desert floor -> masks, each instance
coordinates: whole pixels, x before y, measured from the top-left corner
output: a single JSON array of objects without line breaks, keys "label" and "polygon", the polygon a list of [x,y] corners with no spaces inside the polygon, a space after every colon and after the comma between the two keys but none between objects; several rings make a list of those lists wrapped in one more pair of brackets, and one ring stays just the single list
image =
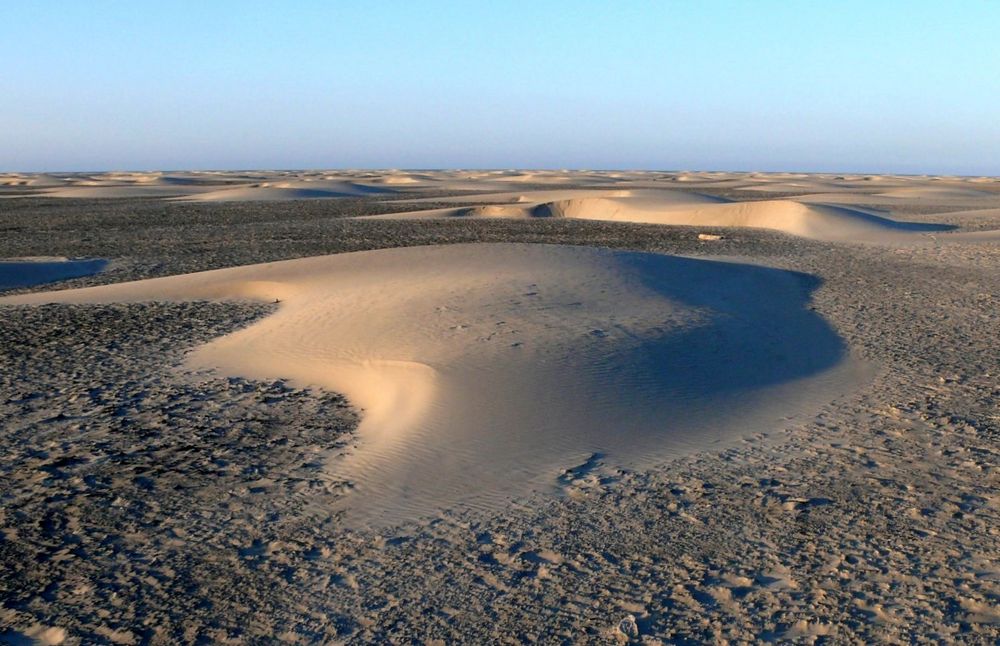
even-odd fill
[{"label": "desert floor", "polygon": [[[676,643],[790,641],[809,643],[996,643],[1000,632],[1000,180],[985,178],[780,174],[567,172],[357,172],[0,174],[0,612],[0,642],[15,643]],[[413,424],[382,386],[388,372],[356,373],[343,366],[409,359],[426,355],[436,374],[399,383],[431,385]],[[478,316],[468,328],[443,315],[449,332],[514,321],[522,335],[491,346],[440,334],[427,322],[444,310]],[[398,426],[401,441],[378,453],[378,428]],[[659,419],[680,430],[658,442]]]}]

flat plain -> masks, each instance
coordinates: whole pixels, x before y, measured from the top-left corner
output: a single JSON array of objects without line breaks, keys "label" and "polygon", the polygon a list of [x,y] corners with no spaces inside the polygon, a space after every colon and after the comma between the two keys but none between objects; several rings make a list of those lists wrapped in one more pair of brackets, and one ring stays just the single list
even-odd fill
[{"label": "flat plain", "polygon": [[0,557],[0,640],[15,643],[605,643],[609,642],[994,643],[1000,638],[1000,180],[992,178],[792,174],[508,171],[0,174]]}]

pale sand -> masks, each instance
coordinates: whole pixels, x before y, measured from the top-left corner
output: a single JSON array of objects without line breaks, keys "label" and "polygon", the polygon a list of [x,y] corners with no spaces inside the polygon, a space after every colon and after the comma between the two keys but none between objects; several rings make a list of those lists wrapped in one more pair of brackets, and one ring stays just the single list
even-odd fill
[{"label": "pale sand", "polygon": [[[364,183],[323,179],[306,179],[298,181],[265,182],[236,188],[229,188],[192,194],[176,199],[192,201],[256,201],[289,200],[346,197],[393,193],[391,189],[382,187],[373,181],[370,185]],[[385,184],[392,185],[391,181]]]},{"label": "pale sand", "polygon": [[282,378],[339,392],[364,411],[357,450],[329,464],[331,475],[354,483],[356,494],[345,501],[348,517],[367,523],[392,524],[431,515],[461,503],[481,508],[557,485],[560,472],[600,453],[608,464],[635,466],[773,428],[792,415],[811,412],[849,389],[862,373],[855,369],[831,370],[844,359],[843,345],[827,324],[804,308],[810,284],[803,276],[749,265],[572,247],[480,244],[398,249],[304,259],[99,287],[7,297],[4,304],[90,303],[243,298],[282,303],[278,313],[251,328],[213,342],[192,354],[189,366],[221,369],[227,374],[264,379]]},{"label": "pale sand", "polygon": [[376,216],[390,219],[415,218],[484,217],[521,218],[550,217],[670,225],[723,227],[764,228],[818,240],[900,244],[920,240],[920,234],[943,232],[953,227],[941,225],[898,221],[861,210],[842,206],[808,204],[790,200],[777,200],[746,202],[729,202],[697,194],[648,189],[626,191],[598,192],[575,191],[485,195],[476,197],[492,204],[485,206],[429,210]]}]

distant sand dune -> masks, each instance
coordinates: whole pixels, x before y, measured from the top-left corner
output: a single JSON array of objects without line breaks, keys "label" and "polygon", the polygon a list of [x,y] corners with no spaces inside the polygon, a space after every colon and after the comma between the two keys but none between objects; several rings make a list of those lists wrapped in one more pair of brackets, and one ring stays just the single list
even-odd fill
[{"label": "distant sand dune", "polygon": [[[380,170],[288,171],[197,171],[116,172],[39,175],[12,173],[0,175],[0,199],[28,199],[35,196],[86,199],[115,198],[144,198],[191,202],[291,201],[361,197],[393,199],[396,207],[405,202],[413,205],[413,211],[371,217],[390,219],[460,218],[563,218],[681,226],[736,227],[766,229],[822,241],[898,245],[922,245],[940,242],[992,242],[993,235],[964,231],[959,235],[945,235],[957,225],[900,221],[893,216],[918,205],[917,218],[938,210],[955,213],[948,222],[972,221],[965,213],[1000,206],[1000,182],[992,178],[773,173],[510,170],[453,170],[431,171]],[[432,203],[438,208],[422,210],[420,205]]]},{"label": "distant sand dune", "polygon": [[647,202],[637,208],[623,200],[592,202],[585,200],[572,200],[543,206],[557,216],[584,219],[611,220],[658,224],[698,226],[764,228],[813,239],[847,241],[875,241],[898,238],[898,234],[925,231],[940,231],[950,227],[901,222],[840,206],[809,205],[787,200],[722,203],[703,206],[654,208]]},{"label": "distant sand dune", "polygon": [[393,193],[392,189],[380,186],[371,186],[357,182],[331,180],[266,182],[247,186],[239,186],[210,191],[182,197],[177,199],[184,201],[263,201],[350,197]]},{"label": "distant sand dune", "polygon": [[56,187],[66,185],[66,180],[62,178],[45,174],[0,173],[0,186],[12,186],[36,188]]},{"label": "distant sand dune", "polygon": [[801,275],[759,267],[650,254],[542,245],[478,244],[382,250],[294,260],[84,289],[32,294],[2,299],[3,303],[88,302],[246,298],[281,302],[279,312],[248,328],[208,344],[190,355],[190,364],[258,378],[288,378],[342,392],[364,411],[357,450],[330,460],[330,473],[355,481],[357,493],[347,499],[348,513],[362,523],[382,523],[431,513],[458,502],[488,506],[536,488],[555,487],[559,473],[599,452],[613,463],[640,463],[773,426],[781,418],[817,407],[850,381],[830,370],[843,359],[843,344],[823,320],[805,308],[810,282]]},{"label": "distant sand dune", "polygon": [[482,206],[437,209],[379,216],[386,218],[500,217],[509,218],[550,217],[671,225],[764,228],[809,238],[831,241],[900,241],[920,232],[939,232],[953,227],[942,225],[902,222],[849,207],[803,203],[790,200],[772,200],[733,202],[692,192],[650,189],[607,191],[541,191],[521,194],[505,193],[476,196],[477,201],[502,203]]},{"label": "distant sand dune", "polygon": [[401,185],[416,184],[422,181],[418,178],[408,174],[404,175],[388,175],[381,177],[374,177],[368,181],[375,183],[379,183],[389,185]]}]

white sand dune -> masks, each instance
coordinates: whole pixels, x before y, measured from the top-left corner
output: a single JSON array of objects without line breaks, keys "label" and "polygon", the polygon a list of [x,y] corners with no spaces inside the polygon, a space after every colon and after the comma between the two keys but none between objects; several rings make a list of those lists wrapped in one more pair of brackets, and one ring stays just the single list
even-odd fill
[{"label": "white sand dune", "polygon": [[914,233],[943,230],[949,228],[936,225],[901,222],[854,209],[828,205],[810,205],[788,200],[776,200],[720,203],[696,206],[676,205],[661,207],[650,201],[631,203],[625,200],[611,200],[605,202],[572,201],[544,206],[556,216],[586,219],[623,221],[656,224],[723,227],[741,227],[769,229],[807,238],[829,241],[855,241],[878,242],[898,241]]},{"label": "white sand dune", "polygon": [[159,182],[163,174],[157,171],[141,172],[110,172],[94,176],[93,181],[97,183],[111,184],[122,183],[147,184],[155,183]]},{"label": "white sand dune", "polygon": [[[732,202],[694,192],[648,189],[600,191],[575,190],[476,195],[477,202],[491,203],[484,206],[447,208],[374,216],[388,219],[413,218],[486,217],[524,218],[537,217],[552,217],[669,225],[765,228],[808,238],[830,241],[896,242],[913,239],[913,234],[946,230],[952,227],[931,224],[902,222],[861,210],[839,206],[803,203],[791,200],[768,200],[745,202]],[[469,198],[446,199],[441,201],[458,201]]]},{"label": "white sand dune", "polygon": [[0,174],[0,186],[8,198],[22,188],[26,197],[36,190],[51,189],[50,196],[94,199],[138,197],[239,201],[331,198],[388,193],[417,198],[427,192],[485,193],[499,200],[499,192],[519,188],[525,191],[546,186],[553,190],[571,190],[589,187],[591,191],[660,189],[668,185],[694,192],[700,189],[727,190],[755,193],[792,193],[796,201],[804,201],[798,194],[828,195],[830,203],[847,203],[856,194],[868,200],[855,203],[896,205],[909,199],[953,205],[968,202],[972,206],[1000,198],[997,178],[844,175],[838,174],[558,170],[268,170],[246,171],[169,171],[41,174],[19,173]]},{"label": "white sand dune", "polygon": [[176,199],[190,201],[267,201],[366,196],[396,193],[394,186],[400,184],[414,189],[422,187],[421,180],[407,175],[377,174],[344,174],[280,172],[250,173],[166,173],[158,172],[126,173],[122,172],[91,175],[70,175],[57,181],[42,181],[38,178],[8,176],[3,181],[6,186],[39,188],[49,197],[87,199],[130,198],[138,197]]},{"label": "white sand dune", "polygon": [[0,290],[24,287],[48,283],[95,274],[103,270],[109,262],[103,259],[70,259],[62,257],[26,257],[0,260]]},{"label": "white sand dune", "polygon": [[300,180],[280,182],[265,182],[246,186],[218,189],[177,198],[182,201],[268,201],[352,197],[393,193],[393,190],[384,186],[371,186],[358,182],[334,180],[319,180],[313,181]]},{"label": "white sand dune", "polygon": [[781,418],[813,409],[846,388],[851,379],[833,368],[843,360],[843,345],[828,325],[805,307],[811,282],[805,276],[761,267],[650,254],[545,245],[478,244],[381,250],[278,262],[84,289],[31,294],[0,299],[0,303],[93,302],[246,298],[282,302],[277,313],[248,328],[205,345],[190,356],[189,364],[257,378],[286,378],[344,393],[364,411],[356,450],[329,459],[329,473],[356,483],[346,502],[348,517],[366,524],[381,524],[434,513],[453,504],[490,505],[534,489],[555,486],[560,473],[599,454],[612,464],[639,464],[769,428]]},{"label": "white sand dune", "polygon": [[411,174],[388,174],[380,177],[375,176],[368,180],[373,183],[391,185],[409,185],[422,183],[420,182],[424,181],[420,178]]},{"label": "white sand dune", "polygon": [[568,173],[564,171],[553,171],[519,172],[507,172],[486,177],[491,180],[499,183],[548,184],[572,184],[581,182],[591,184],[616,183],[621,176],[617,174],[591,173],[587,172]]},{"label": "white sand dune", "polygon": [[0,186],[11,187],[45,188],[63,186],[67,184],[67,180],[64,178],[47,174],[5,173],[0,174]]}]

